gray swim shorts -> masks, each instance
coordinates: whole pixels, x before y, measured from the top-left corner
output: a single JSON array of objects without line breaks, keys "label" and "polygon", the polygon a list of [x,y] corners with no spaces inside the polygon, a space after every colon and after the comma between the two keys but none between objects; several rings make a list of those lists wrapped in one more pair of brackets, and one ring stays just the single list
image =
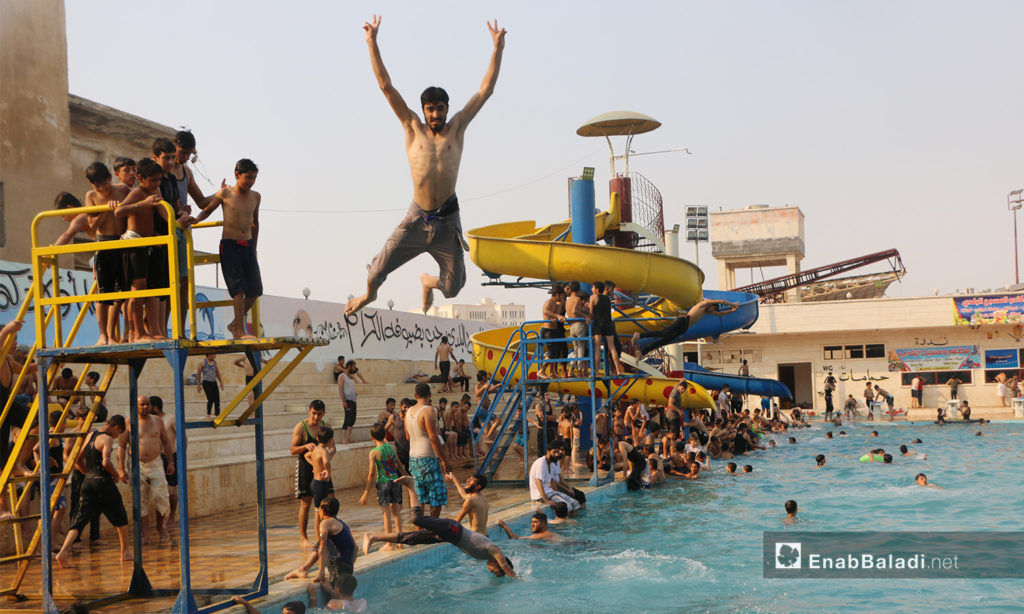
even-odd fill
[{"label": "gray swim shorts", "polygon": [[432,212],[423,211],[416,203],[412,203],[405,218],[394,231],[369,267],[369,283],[379,287],[391,272],[422,253],[429,253],[440,266],[439,289],[446,298],[454,298],[466,283],[466,270],[463,252],[468,250],[463,237],[457,199],[454,193],[440,208]]}]

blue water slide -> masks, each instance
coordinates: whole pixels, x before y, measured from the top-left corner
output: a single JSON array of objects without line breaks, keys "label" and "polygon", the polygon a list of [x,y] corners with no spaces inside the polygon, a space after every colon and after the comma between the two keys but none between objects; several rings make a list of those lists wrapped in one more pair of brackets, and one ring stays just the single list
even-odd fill
[{"label": "blue water slide", "polygon": [[710,338],[717,339],[721,334],[735,330],[750,328],[757,321],[759,313],[758,309],[759,295],[748,293],[705,289],[702,296],[707,299],[732,301],[740,304],[736,311],[722,316],[718,316],[708,313],[682,335],[675,339],[673,343],[694,340],[700,338]]},{"label": "blue water slide", "polygon": [[792,394],[788,387],[777,380],[719,373],[710,371],[694,363],[686,362],[683,367],[684,377],[709,390],[720,390],[727,384],[733,393],[750,394],[764,396],[779,397],[785,399],[793,399]]}]

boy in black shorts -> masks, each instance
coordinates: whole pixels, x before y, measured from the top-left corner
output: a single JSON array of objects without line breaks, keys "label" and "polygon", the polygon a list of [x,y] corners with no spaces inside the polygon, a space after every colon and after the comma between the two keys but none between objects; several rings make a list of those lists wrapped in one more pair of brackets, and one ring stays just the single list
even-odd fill
[{"label": "boy in black shorts", "polygon": [[246,315],[263,291],[260,271],[256,256],[256,245],[259,228],[259,210],[261,195],[252,189],[258,174],[258,169],[254,162],[244,158],[236,163],[235,172],[236,185],[218,190],[207,207],[196,217],[191,219],[190,223],[200,223],[222,204],[224,209],[223,233],[220,245],[221,266],[228,291],[233,300],[234,320],[226,326],[235,338],[251,339],[257,338],[246,330]]},{"label": "boy in black shorts", "polygon": [[[127,228],[121,238],[127,240],[154,236],[154,212],[162,218],[166,216],[166,211],[161,205],[160,181],[163,175],[160,165],[149,159],[142,159],[137,166],[139,183],[115,209],[115,216],[127,220]],[[131,332],[129,342],[141,342],[157,340],[163,331],[163,324],[156,318],[160,301],[155,297],[142,298],[131,298],[126,302]],[[149,247],[124,248],[126,278],[134,291],[147,289],[150,268]],[[166,261],[163,273],[167,276]]]},{"label": "boy in black shorts", "polygon": [[[182,206],[182,196],[179,183],[172,174],[177,162],[175,145],[168,138],[157,138],[153,145],[153,159],[160,167],[163,173],[160,182],[160,193],[163,199],[173,207],[177,221],[184,224],[190,218]],[[147,282],[149,288],[168,288],[170,284],[170,268],[168,248],[162,245],[151,247],[149,276]],[[158,336],[167,337],[167,322],[170,311],[170,305],[168,296],[162,296],[157,299],[154,317],[150,322],[157,324]],[[161,208],[154,212],[154,236],[168,236],[170,221],[164,218],[165,211]],[[186,304],[181,304],[183,310]]]},{"label": "boy in black shorts", "polygon": [[[93,189],[86,194],[86,206],[112,205],[110,211],[103,213],[90,215],[90,226],[95,230],[97,242],[116,241],[124,231],[124,220],[116,218],[113,211],[118,203],[125,199],[131,190],[127,185],[112,185],[112,176],[108,168],[100,162],[94,162],[86,168],[86,177]],[[95,272],[99,293],[128,291],[131,287],[125,277],[123,249],[105,249],[97,251],[95,259]],[[97,319],[101,331],[96,345],[105,345],[116,341],[116,333],[122,301],[103,300],[97,308]]]}]

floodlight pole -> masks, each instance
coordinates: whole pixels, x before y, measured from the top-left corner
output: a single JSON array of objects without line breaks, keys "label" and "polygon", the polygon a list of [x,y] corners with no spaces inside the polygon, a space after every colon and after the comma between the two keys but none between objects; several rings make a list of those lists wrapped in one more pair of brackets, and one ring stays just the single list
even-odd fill
[{"label": "floodlight pole", "polygon": [[1009,193],[1007,199],[1008,208],[1013,212],[1014,244],[1014,248],[1015,280],[1015,284],[1020,284],[1019,269],[1018,242],[1017,213],[1024,204],[1024,197],[1021,196],[1024,194],[1024,189],[1019,189]]}]

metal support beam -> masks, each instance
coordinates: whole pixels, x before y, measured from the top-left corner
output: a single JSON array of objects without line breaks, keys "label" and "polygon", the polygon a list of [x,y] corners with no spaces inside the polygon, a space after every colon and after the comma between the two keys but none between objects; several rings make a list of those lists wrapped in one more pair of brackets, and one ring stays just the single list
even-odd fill
[{"label": "metal support beam", "polygon": [[178,513],[179,535],[180,589],[171,611],[176,614],[196,614],[199,610],[193,594],[191,581],[190,564],[189,501],[188,495],[187,462],[187,449],[184,382],[184,368],[188,353],[186,349],[167,349],[162,351],[171,368],[174,387],[174,407],[176,428],[176,465],[175,470],[178,476]]},{"label": "metal support beam", "polygon": [[[253,587],[256,591],[256,596],[262,596],[267,594],[269,590],[268,539],[267,532],[268,528],[266,504],[265,448],[263,402],[264,398],[262,380],[258,380],[253,390],[254,396],[258,402],[255,408],[255,445],[257,480],[257,503],[259,554],[260,568]],[[248,351],[246,353],[255,374],[261,373],[261,357],[259,351]],[[300,357],[291,363],[282,375],[271,385],[270,390],[276,388],[277,384],[313,347],[309,347],[300,349]]]},{"label": "metal support beam", "polygon": [[129,406],[131,465],[133,536],[133,572],[128,592],[134,596],[153,596],[153,588],[144,570],[143,563],[141,499],[140,495],[141,489],[139,444],[138,397],[138,379],[146,362],[146,358],[129,360]]}]

